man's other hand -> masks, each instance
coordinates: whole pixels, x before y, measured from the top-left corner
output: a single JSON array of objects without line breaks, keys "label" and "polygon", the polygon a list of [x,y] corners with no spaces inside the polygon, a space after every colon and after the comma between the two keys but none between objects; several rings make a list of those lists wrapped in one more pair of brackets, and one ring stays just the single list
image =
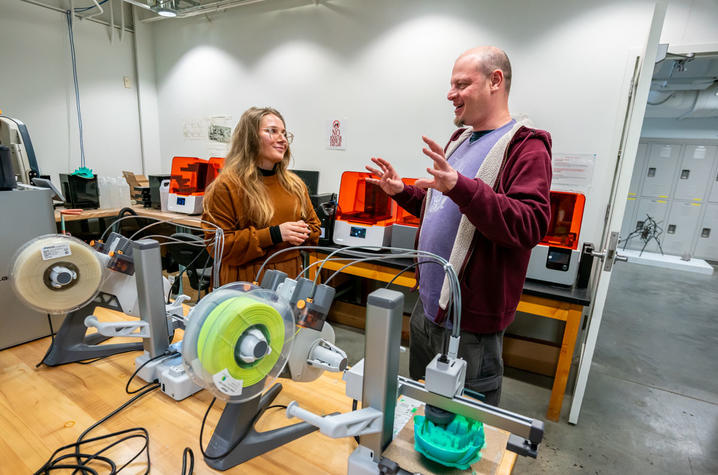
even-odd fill
[{"label": "man's other hand", "polygon": [[423,148],[423,153],[433,160],[434,168],[426,168],[427,172],[432,175],[433,179],[418,179],[414,186],[425,188],[432,188],[444,193],[453,189],[457,182],[458,178],[458,172],[450,166],[445,157],[443,149],[434,141],[422,135],[423,141],[427,144],[429,148]]},{"label": "man's other hand", "polygon": [[404,190],[404,184],[400,177],[390,163],[384,159],[379,157],[372,157],[371,161],[379,167],[379,170],[366,165],[366,169],[374,175],[380,178],[377,179],[371,178],[366,178],[366,181],[378,185],[387,195],[392,196]]}]

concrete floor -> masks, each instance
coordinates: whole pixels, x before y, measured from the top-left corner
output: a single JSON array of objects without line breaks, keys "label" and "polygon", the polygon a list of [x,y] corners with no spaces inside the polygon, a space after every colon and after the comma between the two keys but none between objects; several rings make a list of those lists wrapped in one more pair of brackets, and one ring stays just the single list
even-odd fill
[{"label": "concrete floor", "polygon": [[[718,272],[711,276],[659,269],[629,263],[616,265],[579,422],[574,426],[566,423],[571,395],[566,396],[560,423],[546,421],[544,439],[537,459],[518,458],[514,473],[547,474],[583,473],[600,474],[718,474],[718,316]],[[551,379],[509,369],[505,377],[501,407],[535,418],[544,418],[550,394]],[[363,357],[363,334],[351,328],[336,328],[338,345],[347,351],[351,365]],[[401,354],[400,373],[408,376],[408,351]]]}]

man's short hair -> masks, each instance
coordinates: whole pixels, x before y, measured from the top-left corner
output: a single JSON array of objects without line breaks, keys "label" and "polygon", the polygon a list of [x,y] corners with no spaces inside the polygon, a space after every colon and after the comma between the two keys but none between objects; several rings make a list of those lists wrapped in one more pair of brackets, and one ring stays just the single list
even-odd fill
[{"label": "man's short hair", "polygon": [[512,75],[511,65],[508,57],[504,50],[496,48],[489,48],[483,52],[479,66],[484,74],[488,76],[489,74],[498,69],[502,71],[504,79],[506,93],[509,94]]}]

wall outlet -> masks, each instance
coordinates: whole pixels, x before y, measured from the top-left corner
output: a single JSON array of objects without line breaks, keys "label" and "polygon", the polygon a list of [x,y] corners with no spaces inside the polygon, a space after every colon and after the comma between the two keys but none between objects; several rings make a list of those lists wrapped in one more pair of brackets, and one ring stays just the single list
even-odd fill
[{"label": "wall outlet", "polygon": [[131,88],[131,82],[129,77],[127,76],[123,76],[123,84],[125,88]]}]

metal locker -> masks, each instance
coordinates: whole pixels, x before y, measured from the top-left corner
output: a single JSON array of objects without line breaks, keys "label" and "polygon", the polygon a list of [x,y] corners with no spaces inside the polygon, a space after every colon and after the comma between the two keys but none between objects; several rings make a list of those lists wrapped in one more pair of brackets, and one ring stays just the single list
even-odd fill
[{"label": "metal locker", "polygon": [[643,175],[641,191],[641,196],[663,198],[670,198],[675,171],[678,167],[680,160],[682,146],[678,144],[651,144],[649,148],[645,166],[643,170]]},{"label": "metal locker", "polygon": [[[632,232],[647,222],[648,215],[656,222],[659,232],[662,231],[658,237],[659,241],[662,243],[665,236],[665,220],[670,203],[666,200],[647,198],[642,198],[637,200],[636,211],[632,228]],[[638,233],[631,237],[628,242],[622,241],[619,247],[622,249],[626,248],[639,250],[643,247],[644,242]],[[655,240],[651,239],[646,247],[644,251],[660,253],[659,248]],[[620,236],[622,240],[628,238],[629,234],[625,236]]]},{"label": "metal locker", "polygon": [[669,215],[663,227],[664,233],[664,237],[662,244],[664,253],[674,255],[680,256],[687,254],[693,255],[693,246],[695,234],[702,209],[702,204],[694,202],[673,201]]},{"label": "metal locker", "polygon": [[645,143],[639,143],[631,181],[629,186],[628,197],[636,197],[640,196],[640,190],[643,179],[647,153],[650,145]]},{"label": "metal locker", "polygon": [[683,150],[682,159],[679,167],[678,167],[674,176],[678,178],[673,198],[677,200],[681,200],[702,201],[710,183],[716,151],[716,146],[694,145],[686,145]]},{"label": "metal locker", "polygon": [[620,233],[620,239],[624,239],[635,229],[636,225],[636,219],[635,219],[637,204],[638,206],[638,199],[632,196],[628,196],[625,211]]},{"label": "metal locker", "polygon": [[715,159],[716,167],[712,171],[710,178],[710,192],[708,197],[708,201],[711,202],[718,203],[718,159]]},{"label": "metal locker", "polygon": [[709,204],[705,206],[705,213],[697,231],[698,235],[694,253],[695,257],[709,260],[718,261],[718,204]]}]

